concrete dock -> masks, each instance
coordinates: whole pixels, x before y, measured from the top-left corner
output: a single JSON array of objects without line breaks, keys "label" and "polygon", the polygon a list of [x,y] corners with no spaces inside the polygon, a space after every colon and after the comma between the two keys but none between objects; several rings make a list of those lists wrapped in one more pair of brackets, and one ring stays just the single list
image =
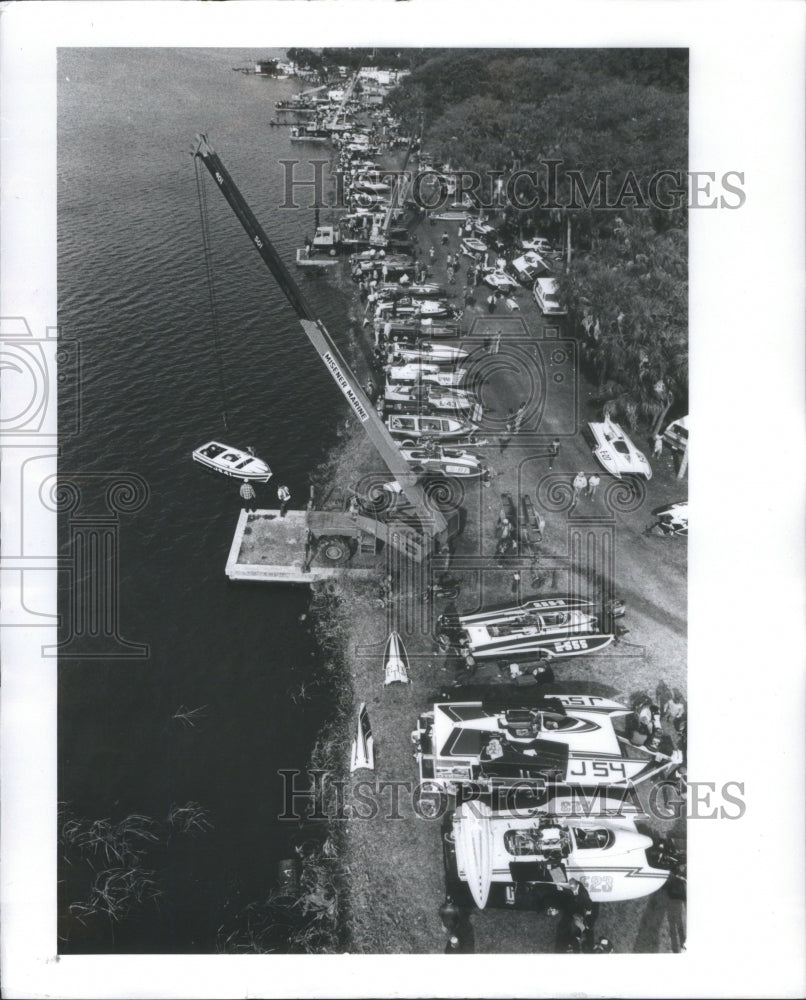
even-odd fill
[{"label": "concrete dock", "polygon": [[[369,543],[357,523],[347,515],[335,512],[288,510],[283,518],[279,510],[260,509],[252,512],[241,511],[237,524],[225,570],[228,579],[307,584],[344,575],[372,577],[377,575],[378,562],[374,539]],[[319,540],[318,544],[311,545],[312,535]]]}]

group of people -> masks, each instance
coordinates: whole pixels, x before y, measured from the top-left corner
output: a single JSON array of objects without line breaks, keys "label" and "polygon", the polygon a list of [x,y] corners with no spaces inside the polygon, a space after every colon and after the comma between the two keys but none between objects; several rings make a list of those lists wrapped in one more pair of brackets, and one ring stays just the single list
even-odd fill
[{"label": "group of people", "polygon": [[[594,932],[599,909],[598,904],[593,903],[587,889],[579,880],[573,878],[564,883],[544,886],[540,901],[543,914],[553,918],[559,918],[555,945],[556,951],[566,953],[613,953],[615,949],[612,939],[607,936],[596,937]],[[440,920],[447,937],[445,953],[473,953],[475,949],[475,937],[468,908],[459,905],[449,892],[439,909]]]},{"label": "group of people", "polygon": [[[247,513],[254,513],[256,509],[257,494],[254,486],[249,479],[245,479],[242,483],[239,489],[243,510]],[[291,497],[290,491],[286,485],[280,485],[277,490],[277,498],[279,502],[280,517],[285,517]]]},{"label": "group of people", "polygon": [[583,471],[579,471],[574,478],[572,484],[573,495],[572,496],[572,508],[576,506],[581,495],[585,495],[592,500],[595,496],[596,491],[601,481],[599,475],[595,472],[587,476]]}]

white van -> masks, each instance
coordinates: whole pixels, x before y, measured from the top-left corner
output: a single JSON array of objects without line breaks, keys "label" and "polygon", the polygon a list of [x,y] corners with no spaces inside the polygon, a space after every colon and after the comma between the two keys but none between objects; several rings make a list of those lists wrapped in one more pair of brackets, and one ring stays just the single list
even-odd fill
[{"label": "white van", "polygon": [[663,439],[672,449],[682,451],[686,449],[688,444],[689,428],[689,417],[687,415],[672,422],[668,425],[663,433]]},{"label": "white van", "polygon": [[557,280],[554,278],[542,277],[535,280],[533,291],[534,297],[538,306],[544,314],[561,315],[566,315],[567,311],[560,304],[557,298]]}]

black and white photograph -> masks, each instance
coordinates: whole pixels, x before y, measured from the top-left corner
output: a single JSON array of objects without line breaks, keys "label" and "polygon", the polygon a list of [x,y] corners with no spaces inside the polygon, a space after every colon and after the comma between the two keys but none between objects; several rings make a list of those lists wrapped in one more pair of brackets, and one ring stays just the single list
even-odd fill
[{"label": "black and white photograph", "polygon": [[[157,4],[77,5],[43,5],[4,33],[4,88],[2,309],[4,961],[11,995],[506,996],[547,995],[801,995],[803,984],[803,677],[802,148],[782,140],[782,123],[803,134],[802,107],[746,106],[751,122],[780,141],[780,188],[771,191],[756,140],[733,142],[742,73],[691,15],[675,25],[671,3],[628,25],[632,4],[598,4],[603,20],[574,28],[592,6],[569,3],[557,28],[540,33],[520,3],[495,11],[474,4],[289,1],[285,3],[161,5],[175,18],[164,35],[135,18]],[[804,18],[782,3],[770,20],[790,67]],[[762,9],[750,4],[734,38],[741,52]],[[706,127],[722,103],[728,139]],[[781,959],[766,979],[757,966],[765,952]],[[50,10],[55,27],[24,47]],[[21,891],[20,874],[31,871],[40,890]],[[794,218],[772,239],[783,204]]]}]

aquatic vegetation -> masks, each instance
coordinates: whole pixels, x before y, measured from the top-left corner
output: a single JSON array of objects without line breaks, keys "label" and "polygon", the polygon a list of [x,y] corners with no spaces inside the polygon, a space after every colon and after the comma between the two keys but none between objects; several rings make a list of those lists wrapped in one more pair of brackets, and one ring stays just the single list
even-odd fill
[{"label": "aquatic vegetation", "polygon": [[188,728],[195,727],[196,723],[206,716],[207,705],[198,708],[190,709],[181,704],[171,718],[178,721]]},{"label": "aquatic vegetation", "polygon": [[196,802],[190,801],[183,805],[172,804],[167,817],[167,823],[171,833],[194,834],[203,833],[214,827],[209,818],[209,811]]}]

